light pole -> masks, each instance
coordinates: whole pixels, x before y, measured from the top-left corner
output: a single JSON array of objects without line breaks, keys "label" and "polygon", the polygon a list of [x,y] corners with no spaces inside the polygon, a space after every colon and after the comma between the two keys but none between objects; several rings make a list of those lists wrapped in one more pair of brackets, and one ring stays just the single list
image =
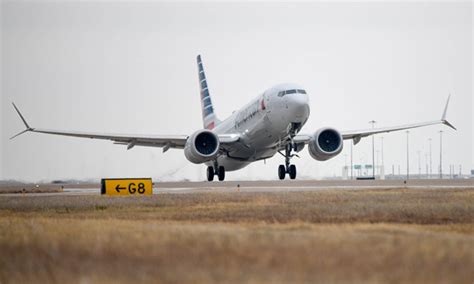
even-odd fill
[{"label": "light pole", "polygon": [[406,144],[407,154],[406,152],[407,156],[407,181],[409,178],[409,132],[408,130],[406,131],[407,137],[407,146]]},{"label": "light pole", "polygon": [[429,138],[429,176],[431,179],[432,171],[432,138]]},{"label": "light pole", "polygon": [[421,155],[420,157],[421,153],[418,149],[417,153],[418,157],[418,167],[419,173],[418,180],[421,176]]},{"label": "light pole", "polygon": [[380,170],[379,155],[379,150],[377,150],[376,153],[376,164],[374,165],[379,166],[379,170],[377,171],[380,176]]},{"label": "light pole", "polygon": [[344,170],[344,177],[342,178],[346,179],[348,175],[347,162],[347,154],[344,154],[345,161]]},{"label": "light pole", "polygon": [[353,141],[354,140],[350,141],[350,146],[351,144],[350,151],[350,156],[351,172],[351,181],[353,178]]},{"label": "light pole", "polygon": [[[375,180],[375,161],[374,144],[374,135],[372,135],[372,175]],[[368,122],[371,124],[372,124],[372,128],[375,128],[376,121],[374,120]]]},{"label": "light pole", "polygon": [[440,178],[441,179],[443,178],[442,165],[442,135],[443,131],[441,130],[439,131],[440,135],[440,166],[439,170]]},{"label": "light pole", "polygon": [[426,173],[426,177],[429,177],[429,166],[428,157],[428,153],[425,153],[425,159]]},{"label": "light pole", "polygon": [[383,172],[383,176],[384,174],[384,154],[383,141],[384,137],[382,137],[384,136],[380,137],[381,141],[381,176]]}]

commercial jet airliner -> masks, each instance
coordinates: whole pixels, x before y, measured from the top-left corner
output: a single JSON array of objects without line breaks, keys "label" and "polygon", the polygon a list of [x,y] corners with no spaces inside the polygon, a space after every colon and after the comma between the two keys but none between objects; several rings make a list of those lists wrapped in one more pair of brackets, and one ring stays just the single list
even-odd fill
[{"label": "commercial jet airliner", "polygon": [[212,102],[201,58],[198,54],[197,59],[203,127],[189,135],[129,135],[50,130],[30,127],[18,108],[12,104],[25,125],[27,129],[10,138],[12,139],[26,132],[33,132],[96,139],[112,140],[114,144],[125,145],[128,150],[136,146],[161,147],[164,153],[171,148],[184,149],[184,155],[191,163],[207,165],[207,180],[212,182],[216,174],[220,182],[224,180],[226,171],[233,171],[241,169],[253,162],[273,157],[276,153],[280,153],[285,159],[284,164],[278,166],[278,176],[282,181],[288,173],[290,179],[295,179],[297,174],[296,166],[290,163],[291,159],[307,145],[310,154],[315,160],[325,161],[338,155],[343,150],[343,140],[352,140],[355,146],[363,137],[371,135],[439,124],[444,124],[455,129],[446,119],[446,113],[449,102],[449,96],[440,120],[436,120],[399,126],[350,131],[340,131],[334,128],[326,127],[321,128],[312,134],[301,134],[300,131],[309,118],[310,112],[308,94],[304,88],[295,84],[283,84],[277,85],[265,91],[226,119],[221,121],[216,116]]}]

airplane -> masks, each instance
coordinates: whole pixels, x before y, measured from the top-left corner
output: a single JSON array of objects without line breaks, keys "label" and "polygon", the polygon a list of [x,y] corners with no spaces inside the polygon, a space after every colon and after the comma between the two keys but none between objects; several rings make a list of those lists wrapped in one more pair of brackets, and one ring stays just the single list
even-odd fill
[{"label": "airplane", "polygon": [[12,103],[14,108],[27,128],[10,139],[28,132],[96,139],[111,140],[114,144],[125,145],[128,151],[136,146],[161,147],[163,153],[172,148],[183,149],[186,159],[192,163],[207,165],[207,181],[213,181],[216,175],[219,181],[225,180],[225,171],[235,171],[243,168],[253,162],[271,158],[278,153],[284,157],[284,163],[278,166],[278,177],[282,181],[288,173],[290,179],[295,179],[297,175],[296,165],[291,164],[291,159],[307,145],[311,157],[319,161],[325,161],[338,155],[343,150],[343,140],[351,140],[355,146],[363,138],[374,134],[385,133],[439,124],[444,124],[455,130],[457,129],[445,119],[450,96],[448,96],[441,119],[405,125],[349,131],[340,131],[331,127],[322,127],[312,134],[301,134],[300,132],[310,116],[309,96],[303,87],[296,84],[280,84],[268,89],[226,119],[221,121],[216,116],[212,102],[201,56],[197,55],[197,60],[203,128],[189,135],[137,135],[107,134],[71,131],[60,131],[31,127],[27,122],[16,105]]}]

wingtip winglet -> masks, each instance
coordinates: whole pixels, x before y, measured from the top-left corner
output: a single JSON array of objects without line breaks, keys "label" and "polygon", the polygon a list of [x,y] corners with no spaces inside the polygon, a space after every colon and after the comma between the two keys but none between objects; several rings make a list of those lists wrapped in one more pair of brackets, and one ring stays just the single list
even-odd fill
[{"label": "wingtip winglet", "polygon": [[450,99],[451,94],[449,94],[446,102],[444,110],[442,116],[441,120],[445,121],[446,119],[447,111]]},{"label": "wingtip winglet", "polygon": [[451,95],[452,94],[449,94],[446,102],[444,110],[442,116],[441,120],[444,125],[446,125],[455,130],[457,130],[451,123],[447,121],[446,116],[447,116],[447,112]]},{"label": "wingtip winglet", "polygon": [[32,129],[29,125],[26,120],[21,113],[17,107],[14,103],[13,101],[12,104],[14,108],[20,117],[27,129],[30,130]]},{"label": "wingtip winglet", "polygon": [[17,134],[11,137],[10,136],[10,140],[11,140],[21,135],[22,134],[26,133],[27,132],[31,131],[31,129],[27,129],[25,130],[24,130]]},{"label": "wingtip winglet", "polygon": [[457,130],[456,127],[455,127],[450,123],[446,120],[444,120],[441,122],[445,125],[446,125],[455,130]]},{"label": "wingtip winglet", "polygon": [[23,122],[26,128],[26,129],[15,135],[10,138],[10,140],[11,140],[27,132],[35,130],[31,127],[30,127],[26,120],[21,113],[16,105],[15,105],[13,101],[12,104],[15,110],[18,114]]}]

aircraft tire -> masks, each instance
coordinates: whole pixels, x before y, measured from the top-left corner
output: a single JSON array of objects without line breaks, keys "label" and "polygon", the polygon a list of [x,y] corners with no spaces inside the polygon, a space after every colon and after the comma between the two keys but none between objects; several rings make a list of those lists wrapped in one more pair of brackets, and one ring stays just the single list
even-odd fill
[{"label": "aircraft tire", "polygon": [[225,168],[223,166],[219,166],[218,169],[218,180],[220,181],[224,181],[225,177]]},{"label": "aircraft tire", "polygon": [[207,180],[209,181],[213,181],[214,177],[214,170],[212,166],[209,166],[207,169]]},{"label": "aircraft tire", "polygon": [[289,173],[290,179],[295,179],[297,174],[296,168],[297,167],[293,164],[289,166]]},{"label": "aircraft tire", "polygon": [[286,170],[284,165],[279,165],[278,170],[278,175],[280,180],[284,180],[286,174]]}]

